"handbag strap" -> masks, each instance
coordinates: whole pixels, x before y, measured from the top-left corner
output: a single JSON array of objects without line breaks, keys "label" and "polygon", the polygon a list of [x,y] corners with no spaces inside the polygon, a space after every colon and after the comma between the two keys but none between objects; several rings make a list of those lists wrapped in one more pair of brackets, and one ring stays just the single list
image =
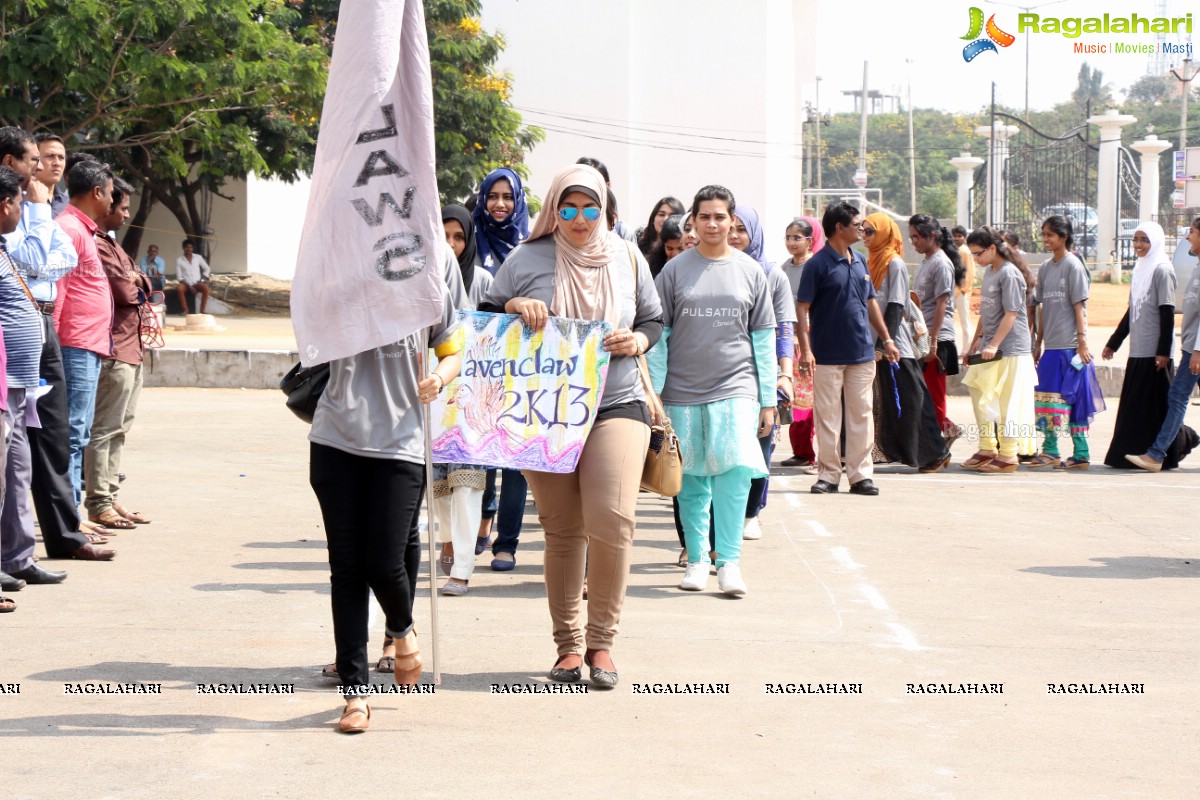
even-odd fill
[{"label": "handbag strap", "polygon": [[[638,367],[650,412],[652,425],[658,425],[669,426],[669,419],[658,395],[654,392],[646,360],[644,355],[634,357]],[[625,243],[632,270],[635,290],[634,295],[636,304],[638,292],[638,273],[636,260],[629,242]]]}]

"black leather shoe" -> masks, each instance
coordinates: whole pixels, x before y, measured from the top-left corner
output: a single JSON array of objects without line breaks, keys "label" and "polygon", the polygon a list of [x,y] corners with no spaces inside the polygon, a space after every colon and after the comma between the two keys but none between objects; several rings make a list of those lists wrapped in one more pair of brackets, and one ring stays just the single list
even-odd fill
[{"label": "black leather shoe", "polygon": [[585,653],[584,662],[590,669],[590,679],[592,687],[601,690],[609,690],[613,689],[617,686],[619,678],[617,670],[609,671],[592,664],[590,653]]},{"label": "black leather shoe", "polygon": [[849,491],[854,494],[871,496],[875,496],[879,494],[878,488],[871,479],[865,479],[851,485]]},{"label": "black leather shoe", "polygon": [[68,577],[66,572],[49,571],[41,567],[35,563],[24,569],[12,573],[12,577],[20,579],[31,585],[38,584],[55,584],[60,583]]},{"label": "black leather shoe", "polygon": [[18,591],[26,585],[26,581],[14,577],[4,572],[0,572],[0,592],[13,592]]},{"label": "black leather shoe", "polygon": [[824,480],[819,480],[811,486],[810,492],[816,494],[837,493],[839,489],[838,485]]}]

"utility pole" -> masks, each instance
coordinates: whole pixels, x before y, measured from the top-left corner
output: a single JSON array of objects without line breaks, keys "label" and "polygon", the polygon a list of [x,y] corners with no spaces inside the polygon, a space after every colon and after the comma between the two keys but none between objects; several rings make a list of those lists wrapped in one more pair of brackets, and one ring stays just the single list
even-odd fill
[{"label": "utility pole", "polygon": [[910,215],[917,214],[914,137],[911,75],[912,59],[905,59],[908,69],[907,103],[908,109],[909,168],[910,174]]},{"label": "utility pole", "polygon": [[1179,151],[1186,151],[1188,116],[1188,108],[1191,82],[1200,72],[1200,66],[1193,70],[1190,65],[1192,64],[1190,57],[1183,60],[1183,72],[1182,76],[1175,68],[1171,68],[1172,75],[1182,83],[1181,101],[1181,126]]},{"label": "utility pole", "polygon": [[816,109],[816,173],[818,197],[823,188],[822,179],[822,157],[821,130],[823,126],[822,112],[819,100],[819,93],[821,78],[819,75],[815,77],[816,83],[816,93],[815,97]]},{"label": "utility pole", "polygon": [[860,133],[858,167],[854,177],[854,183],[859,188],[862,201],[866,200],[865,188],[867,184],[866,156],[868,116],[868,62],[864,61],[864,69],[860,111]]}]

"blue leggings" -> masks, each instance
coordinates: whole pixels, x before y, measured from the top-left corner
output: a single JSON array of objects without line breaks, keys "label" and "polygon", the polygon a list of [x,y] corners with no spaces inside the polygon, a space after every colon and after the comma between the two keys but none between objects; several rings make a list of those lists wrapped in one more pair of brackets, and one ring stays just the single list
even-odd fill
[{"label": "blue leggings", "polygon": [[708,476],[683,475],[681,490],[678,495],[680,514],[684,530],[689,564],[706,560],[708,540],[710,508],[715,522],[715,541],[718,558],[717,567],[740,558],[746,503],[753,472],[749,467],[735,467],[720,475]]}]

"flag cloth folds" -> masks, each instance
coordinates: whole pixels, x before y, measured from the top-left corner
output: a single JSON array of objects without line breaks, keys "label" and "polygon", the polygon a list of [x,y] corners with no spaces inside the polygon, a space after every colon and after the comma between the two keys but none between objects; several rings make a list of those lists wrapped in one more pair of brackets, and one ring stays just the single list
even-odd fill
[{"label": "flag cloth folds", "polygon": [[313,177],[291,296],[291,312],[301,360],[308,367],[399,341],[441,317],[444,287],[438,254],[443,236],[436,179],[431,74],[422,0],[346,0],[341,5],[315,157]]}]

